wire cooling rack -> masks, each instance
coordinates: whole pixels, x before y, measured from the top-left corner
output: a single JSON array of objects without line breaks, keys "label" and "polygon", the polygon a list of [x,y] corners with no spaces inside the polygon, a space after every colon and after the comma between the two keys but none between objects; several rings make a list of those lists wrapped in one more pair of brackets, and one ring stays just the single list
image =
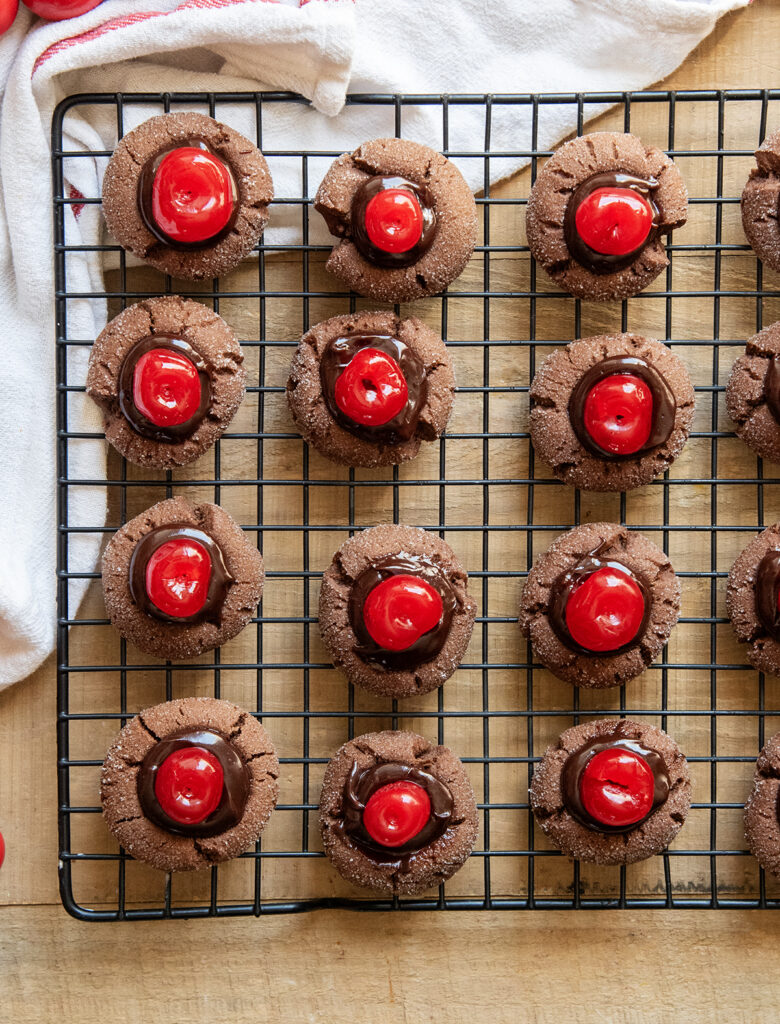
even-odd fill
[{"label": "wire cooling rack", "polygon": [[[334,906],[368,910],[779,906],[780,894],[746,851],[740,819],[758,749],[780,722],[777,686],[749,669],[725,619],[723,595],[729,565],[757,529],[780,518],[780,482],[734,436],[723,410],[723,382],[746,337],[780,316],[780,281],[758,264],[741,234],[738,199],[759,142],[780,117],[780,90],[580,95],[450,96],[352,95],[342,116],[347,150],[370,134],[422,135],[468,172],[479,168],[481,239],[469,268],[445,295],[406,307],[440,329],[452,352],[460,385],[448,436],[401,469],[342,470],[308,451],[287,418],[283,389],[297,337],[317,319],[373,305],[343,292],[322,268],[330,245],[310,201],[320,175],[338,152],[292,152],[285,148],[284,124],[309,113],[302,98],[287,94],[87,95],[68,98],[55,113],[53,130],[58,412],[58,756],[61,895],[68,912],[88,920],[265,914]],[[117,136],[154,113],[183,109],[206,111],[252,135],[274,167],[297,167],[300,192],[275,198],[271,223],[298,223],[299,239],[276,244],[264,239],[257,256],[227,278],[194,287],[133,266],[113,243],[97,247],[116,264],[102,293],[71,283],[87,249],[66,239],[65,208],[101,202],[66,187],[72,160],[107,161],[112,149],[63,151],[63,125],[85,114],[112,118]],[[102,823],[98,803],[99,767],[118,728],[139,709],[159,701],[192,694],[224,696],[257,713],[275,739],[282,766],[280,804],[257,847],[231,863],[192,875],[162,876],[119,851]],[[239,415],[213,452],[184,470],[148,476],[109,452],[108,483],[69,475],[77,445],[102,443],[102,437],[69,427],[84,396],[84,357],[92,340],[68,332],[73,303],[108,303],[109,315],[144,297],[174,291],[214,305],[241,337],[251,384]],[[480,612],[464,665],[439,692],[398,704],[353,690],[329,663],[319,642],[316,618],[318,580],[337,546],[355,529],[387,520],[425,526],[446,538],[466,565]],[[596,118],[595,128],[632,132],[671,153],[692,194],[689,221],[669,242],[670,268],[645,294],[619,304],[583,304],[557,291],[527,253],[523,215],[530,184],[557,137]],[[464,760],[477,795],[482,831],[472,859],[437,893],[414,899],[371,899],[340,880],[321,853],[315,822],[323,766],[342,741],[361,732],[388,727],[412,728],[451,746]],[[627,329],[665,339],[687,363],[698,391],[694,430],[684,453],[664,477],[635,493],[593,496],[561,486],[535,458],[527,437],[528,388],[536,366],[554,346],[588,334]],[[118,638],[106,620],[96,571],[78,562],[75,546],[86,538],[103,540],[131,516],[174,492],[223,503],[265,551],[267,582],[261,613],[232,643],[196,664],[155,664]],[[530,563],[563,529],[603,517],[643,530],[669,553],[683,583],[683,615],[662,658],[640,678],[614,691],[577,692],[536,665],[515,624],[520,591]],[[694,804],[686,824],[668,853],[626,869],[568,863],[535,831],[526,793],[535,762],[562,730],[586,717],[626,714],[659,724],[677,739],[691,762]],[[97,487],[108,493],[109,521],[69,526],[70,510]],[[68,593],[79,580],[92,581],[80,609]],[[497,173],[523,162],[528,168],[493,187]],[[476,121],[485,144],[475,151],[458,140],[472,137]]]}]

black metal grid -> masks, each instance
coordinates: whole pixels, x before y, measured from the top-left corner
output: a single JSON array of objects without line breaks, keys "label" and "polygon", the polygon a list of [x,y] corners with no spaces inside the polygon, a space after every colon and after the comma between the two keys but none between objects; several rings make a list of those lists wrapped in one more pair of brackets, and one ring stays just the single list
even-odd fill
[{"label": "black metal grid", "polygon": [[[53,161],[57,325],[58,451],[58,751],[61,900],[72,915],[91,920],[266,914],[334,906],[361,909],[469,909],[778,906],[780,901],[735,835],[753,759],[764,740],[765,717],[776,712],[762,677],[750,672],[737,651],[724,661],[723,550],[736,534],[739,549],[774,510],[774,481],[745,449],[742,464],[756,469],[719,478],[719,448],[734,438],[721,422],[722,347],[737,351],[780,295],[775,279],[769,289],[742,236],[730,237],[728,221],[740,194],[729,180],[730,161],[739,157],[743,182],[752,151],[764,137],[779,91],[499,96],[351,96],[347,104],[387,110],[399,136],[410,108],[433,108],[441,116],[441,149],[457,161],[482,161],[484,192],[477,200],[484,234],[474,258],[479,269],[423,308],[434,313],[454,356],[471,360],[456,401],[477,410],[468,430],[454,426],[438,448],[438,471],[419,476],[414,464],[382,474],[312,469],[309,452],[296,435],[267,425],[268,407],[281,398],[283,380],[268,384],[269,364],[277,349],[289,360],[295,340],[270,341],[265,320],[272,300],[299,303],[304,330],[319,299],[340,299],[340,311],[356,309],[356,300],[317,273],[328,246],[309,242],[310,161],[339,155],[266,150],[262,118],[271,106],[303,104],[302,98],[282,93],[216,94],[83,95],[64,100],[53,117]],[[530,649],[511,659],[493,656],[514,627],[504,594],[516,597],[539,544],[592,515],[591,497],[558,485],[534,460],[526,430],[491,432],[493,405],[507,398],[525,404],[539,349],[593,332],[586,306],[555,291],[516,235],[507,245],[501,219],[525,205],[528,181],[518,194],[491,196],[491,161],[524,158],[535,174],[546,116],[570,107],[580,134],[587,118],[614,104],[610,128],[636,131],[673,154],[685,175],[702,161],[712,170],[712,187],[691,196],[691,211],[712,214],[700,240],[670,240],[667,275],[643,296],[611,306],[611,329],[635,329],[648,309],[661,321],[654,333],[698,358],[697,402],[705,407],[689,442],[700,452],[687,478],[672,471],[650,486],[658,512],[634,514],[632,496],[615,496],[614,516],[657,537],[667,551],[705,529],[707,554],[698,565],[677,566],[684,585],[698,585],[700,601],[676,628],[697,638],[701,657],[674,659],[669,651],[645,677],[653,680],[647,700],[639,683],[595,696],[561,689],[532,662]],[[185,293],[223,309],[227,300],[256,301],[259,331],[241,342],[254,359],[255,429],[228,432],[215,449],[212,472],[181,471],[146,481],[119,459],[110,462],[108,488],[115,522],[70,528],[67,503],[76,490],[103,483],[69,477],[69,446],[87,436],[68,429],[69,397],[84,391],[83,381],[69,378],[69,351],[91,343],[68,334],[68,302],[106,298],[120,305],[180,288],[163,276],[151,291],[137,281],[116,245],[98,247],[120,255],[119,287],[103,294],[68,291],[68,261],[85,250],[65,243],[64,212],[66,205],[101,201],[65,193],[66,161],[109,157],[108,152],[63,152],[63,121],[82,107],[105,105],[116,113],[117,135],[122,136],[129,110],[143,104],[155,111],[198,108],[229,121],[226,109],[253,111],[257,143],[269,157],[299,157],[303,188],[300,196],[278,196],[274,205],[301,209],[302,244],[260,244],[256,284],[237,288],[220,283]],[[182,694],[176,680],[193,678],[199,691],[224,696],[231,672],[253,676],[255,711],[271,731],[296,724],[297,748],[279,743],[282,765],[296,774],[299,799],[282,799],[277,813],[300,821],[285,845],[268,848],[265,839],[241,859],[251,867],[246,896],[223,895],[222,868],[211,868],[206,888],[179,900],[170,877],[137,896],[127,878],[134,862],[121,851],[101,849],[96,780],[108,736],[138,710],[132,693],[137,679],[159,680],[159,700]],[[99,576],[69,569],[69,543],[78,534],[108,535],[126,519],[135,488],[157,487],[155,499],[200,488],[220,502],[234,485],[256,488],[255,520],[242,522],[265,546],[268,580],[294,588],[295,614],[257,616],[255,658],[237,662],[221,651],[199,667],[136,663],[121,640],[115,664],[91,664],[77,655],[108,621],[69,605],[68,581]],[[327,760],[312,736],[322,723],[338,722],[345,738],[378,725],[416,728],[447,742],[451,728],[474,728],[463,757],[478,792],[482,836],[462,890],[454,878],[436,896],[412,899],[366,899],[314,890],[277,897],[264,880],[277,867],[293,876],[322,858],[314,837],[317,795],[310,778]],[[324,662],[314,660],[316,582],[325,564],[311,553],[320,533],[347,532],[363,524],[359,504],[370,487],[387,493],[385,518],[436,529],[451,542],[477,537],[468,569],[481,610],[463,672],[473,681],[471,696],[452,707],[453,681],[409,714],[394,701],[369,706]],[[586,866],[569,866],[535,834],[525,789],[547,740],[583,715],[633,714],[690,736],[689,758],[698,782],[692,813],[697,843],[675,846],[654,861],[649,881],[625,868],[589,875]],[[466,107],[484,118],[484,148],[456,151],[450,147],[450,119]],[[267,288],[268,257],[281,250],[300,259],[301,288]],[[527,141],[517,150],[497,150],[492,141],[496,118],[527,115]],[[238,441],[256,445],[255,475],[237,480],[222,470],[226,447]],[[269,447],[279,441],[302,448],[298,479],[265,472]],[[297,630],[300,657],[268,661],[267,627]],[[491,337],[500,301],[522,303],[524,329],[515,337]],[[495,442],[519,443],[527,453],[527,472],[495,474]],[[264,494],[273,488],[291,489],[289,521],[264,522]],[[543,324],[554,302],[571,311],[570,333],[550,339]],[[109,870],[113,880],[103,895],[82,897],[73,880]],[[476,513],[470,522],[452,521],[451,500],[477,487]],[[517,522],[496,522],[491,514],[508,487],[519,496]],[[649,139],[636,123],[658,106],[664,110],[665,139]],[[737,749],[722,750],[721,724],[743,718],[749,723]],[[702,329],[678,337],[678,305],[694,303]],[[280,565],[273,552],[292,534],[300,541],[300,565]],[[457,325],[463,310],[480,310],[480,336],[459,339]],[[290,707],[268,704],[268,685],[280,675],[289,681]],[[322,710],[315,699],[330,670],[342,704]],[[723,702],[718,689],[735,674],[744,682],[744,700]],[[339,515],[320,514],[318,488],[337,489]],[[506,383],[506,348],[525,363],[521,381]],[[753,284],[730,284],[734,260],[750,261]],[[710,510],[704,524],[681,501],[690,489]],[[419,516],[406,507],[410,486],[428,489]],[[752,500],[739,522],[732,522],[729,492]],[[740,300],[741,320],[722,329],[724,302]],[[71,796],[84,770],[89,774],[92,804]],[[525,556],[508,570],[498,544]],[[478,462],[479,472],[460,472],[462,450]],[[77,685],[89,696],[88,710],[72,707]],[[674,273],[688,261],[700,271],[678,281]],[[94,672],[105,682],[105,700],[94,696]],[[523,272],[507,287],[505,267]],[[679,681],[688,677],[698,680],[690,694]],[[496,614],[492,585],[501,586]],[[511,842],[517,822],[524,841]]]}]

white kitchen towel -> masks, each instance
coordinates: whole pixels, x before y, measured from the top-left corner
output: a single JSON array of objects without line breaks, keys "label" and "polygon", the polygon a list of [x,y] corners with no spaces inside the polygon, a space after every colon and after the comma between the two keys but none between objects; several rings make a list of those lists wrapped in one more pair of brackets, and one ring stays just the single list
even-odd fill
[{"label": "white kitchen towel", "polygon": [[[633,90],[648,86],[673,70],[725,12],[747,5],[747,0],[505,0],[498,4],[482,0],[332,0],[107,0],[72,22],[44,23],[23,9],[0,45],[0,332],[4,346],[0,438],[0,689],[32,672],[53,648],[55,635],[55,433],[54,318],[49,137],[52,112],[61,97],[79,92],[239,91],[267,88],[299,91],[312,106],[266,108],[263,136],[269,149],[343,151],[368,138],[393,132],[392,108],[342,107],[346,92],[501,93]],[[105,521],[105,443],[87,439],[69,444],[69,475],[96,483],[73,490],[67,508],[69,526],[97,527]],[[65,147],[75,151],[110,147],[117,131],[113,111],[98,108],[66,119]],[[530,149],[527,111],[515,106],[495,117],[491,145],[497,152]],[[92,340],[105,323],[105,307],[91,299],[68,302],[68,337]],[[89,247],[103,240],[99,207],[66,208],[66,241]],[[442,145],[439,112],[421,105],[403,109],[402,134],[432,145]],[[484,143],[483,113],[461,109],[451,119],[449,145],[454,150],[480,149]],[[68,160],[66,176],[71,195],[99,196],[105,160]],[[102,290],[100,252],[68,259],[69,292]],[[86,532],[69,544],[70,572],[93,572],[102,535]],[[537,144],[547,149],[574,128],[574,108],[562,105],[545,123]],[[99,432],[97,412],[82,395],[69,395],[69,430]],[[276,195],[301,195],[298,162],[280,160],[273,167]],[[277,206],[266,238],[271,242],[296,240],[299,223]],[[69,349],[69,382],[84,382],[86,348]],[[511,172],[523,163],[520,157],[491,160],[492,181]],[[463,159],[460,165],[474,189],[482,186],[482,163]],[[71,580],[68,607],[73,616],[89,580]],[[160,108],[129,108],[125,130]],[[229,123],[244,128],[238,108]],[[318,183],[315,176],[307,184],[312,195]]]}]

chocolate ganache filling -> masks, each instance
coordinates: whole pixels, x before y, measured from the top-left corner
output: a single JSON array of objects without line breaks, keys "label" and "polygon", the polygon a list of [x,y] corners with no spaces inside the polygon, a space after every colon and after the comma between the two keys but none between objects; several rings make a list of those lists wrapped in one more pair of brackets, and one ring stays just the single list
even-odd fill
[{"label": "chocolate ganache filling", "polygon": [[[428,390],[426,369],[423,363],[412,349],[400,339],[390,335],[355,334],[336,338],[329,342],[320,360],[320,377],[323,396],[328,409],[335,420],[347,431],[365,440],[377,443],[398,444],[410,440],[416,432],[421,412],[427,399]],[[400,412],[386,423],[376,426],[358,424],[340,409],[334,396],[337,383],[355,355],[364,348],[376,349],[391,357],[398,365],[406,381],[408,396],[406,404]]]},{"label": "chocolate ganache filling", "polygon": [[[437,225],[433,198],[428,188],[398,176],[378,175],[370,178],[359,186],[353,198],[350,216],[350,234],[356,247],[365,258],[376,265],[391,268],[401,268],[413,265],[430,247],[436,235]],[[422,229],[420,237],[413,247],[403,252],[388,252],[377,247],[371,241],[365,227],[366,210],[369,203],[378,193],[386,189],[400,189],[410,192],[419,204],[422,215]]]},{"label": "chocolate ganache filling", "polygon": [[[458,604],[458,597],[449,582],[436,563],[426,557],[401,553],[387,557],[372,564],[359,575],[352,585],[349,601],[349,613],[350,623],[358,641],[354,652],[368,663],[380,666],[389,671],[402,671],[412,669],[435,658],[446,642],[454,612]],[[365,624],[363,613],[363,605],[370,592],[384,580],[399,575],[409,575],[421,578],[438,592],[442,601],[442,616],[435,627],[422,635],[408,648],[397,651],[388,650],[378,645],[371,636]]]},{"label": "chocolate ganache filling", "polygon": [[780,423],[780,361],[777,355],[773,355],[770,359],[764,381],[763,393],[765,401],[772,415],[776,422]]},{"label": "chocolate ganache filling", "polygon": [[[610,656],[621,653],[634,647],[639,643],[647,627],[652,607],[652,597],[651,590],[644,578],[616,559],[605,559],[601,557],[609,543],[605,541],[592,551],[586,554],[580,562],[560,574],[552,585],[549,604],[548,617],[551,627],[560,640],[570,649],[578,653],[591,656]],[[581,646],[572,637],[566,622],[566,606],[574,590],[596,572],[605,568],[616,570],[631,578],[640,589],[644,603],[644,613],[640,626],[635,635],[629,642],[611,651],[595,652]]]},{"label": "chocolate ganache filling", "polygon": [[[118,399],[120,411],[137,434],[154,441],[174,444],[192,435],[207,414],[211,404],[211,364],[206,360],[185,340],[179,336],[157,334],[141,339],[130,350],[121,364],[118,381]],[[192,363],[198,373],[201,391],[200,404],[193,416],[181,424],[162,426],[153,423],[142,414],[135,404],[133,395],[135,369],[142,356],[155,349],[166,349],[186,358]]]},{"label": "chocolate ganache filling", "polygon": [[[585,268],[596,274],[604,274],[620,270],[630,265],[647,245],[658,237],[661,220],[661,213],[654,201],[653,194],[660,183],[653,178],[644,179],[620,172],[607,172],[594,175],[582,182],[575,190],[569,200],[565,211],[563,229],[567,247],[572,257]],[[576,226],[576,215],[578,207],[595,191],[604,188],[628,189],[639,194],[649,203],[652,213],[652,224],[646,239],[634,250],[626,254],[603,254],[589,247],[580,236]]]},{"label": "chocolate ganache filling", "polygon": [[[638,740],[622,735],[624,728],[621,723],[609,737],[596,737],[569,755],[563,766],[561,778],[561,789],[565,808],[580,824],[593,831],[604,833],[624,833],[635,829],[653,813],[668,797],[670,789],[670,780],[663,757],[657,752],[646,747]],[[654,796],[651,810],[639,821],[626,826],[610,826],[597,821],[586,811],[581,798],[581,782],[584,770],[591,759],[600,752],[613,749],[624,749],[640,755],[651,768],[654,779]]]},{"label": "chocolate ganache filling", "polygon": [[[155,528],[138,541],[132,555],[129,568],[129,588],[132,599],[143,612],[161,621],[184,625],[191,625],[206,621],[219,624],[224,600],[234,579],[226,567],[221,549],[214,539],[204,531],[185,524],[173,524],[167,526]],[[162,611],[151,601],[146,588],[146,570],[149,560],[155,551],[164,544],[174,539],[187,539],[198,543],[207,551],[211,562],[211,567],[205,603],[197,613],[184,617],[171,616]]]},{"label": "chocolate ganache filling", "polygon": [[[166,147],[144,163],[139,174],[137,190],[137,205],[142,221],[149,231],[164,245],[170,248],[185,251],[197,250],[212,246],[227,236],[234,228],[237,220],[239,207],[239,192],[233,169],[204,139],[192,138]],[[231,216],[226,225],[215,235],[202,242],[188,243],[172,238],[165,233],[157,223],[153,214],[153,187],[156,174],[165,156],[174,151],[183,148],[197,148],[209,153],[221,162],[228,171],[233,199]]]},{"label": "chocolate ganache filling", "polygon": [[776,640],[780,640],[780,609],[778,605],[778,599],[780,595],[780,551],[768,551],[758,566],[756,577],[756,609],[759,620],[770,636]]},{"label": "chocolate ganache filling", "polygon": [[[604,359],[586,370],[574,387],[569,400],[568,411],[572,429],[583,447],[601,459],[622,460],[641,457],[641,452],[663,445],[673,432],[676,414],[676,401],[670,386],[658,370],[639,356],[620,355]],[[608,451],[597,444],[585,427],[585,406],[588,395],[593,387],[606,378],[615,375],[629,375],[641,379],[650,389],[653,403],[651,432],[647,440],[639,451],[623,455]]]},{"label": "chocolate ganache filling", "polygon": [[[222,733],[216,730],[196,727],[184,727],[158,741],[146,754],[141,764],[137,779],[138,798],[145,816],[163,829],[174,834],[195,837],[209,837],[217,835],[237,825],[242,820],[250,788],[250,776],[236,749]],[[164,812],[156,796],[155,785],[158,770],[169,755],[178,749],[198,746],[206,749],[216,757],[223,771],[223,790],[219,804],[212,814],[202,822],[189,824],[175,821]]]},{"label": "chocolate ganache filling", "polygon": [[[396,864],[402,873],[409,873],[412,869],[416,854],[439,838],[456,823],[452,821],[454,799],[448,787],[431,773],[405,764],[389,763],[378,764],[361,771],[355,761],[345,785],[342,804],[342,817],[336,826],[337,830],[375,860],[381,863]],[[390,848],[377,843],[363,826],[363,813],[370,797],[381,787],[402,780],[422,786],[430,799],[431,811],[428,821],[418,833],[404,845]]]}]

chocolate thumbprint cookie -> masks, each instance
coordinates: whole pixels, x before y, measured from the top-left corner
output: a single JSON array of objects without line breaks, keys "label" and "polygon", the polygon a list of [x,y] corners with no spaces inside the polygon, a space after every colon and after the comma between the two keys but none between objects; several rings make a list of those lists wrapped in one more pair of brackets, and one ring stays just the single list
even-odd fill
[{"label": "chocolate thumbprint cookie", "polygon": [[660,654],[680,613],[680,589],[678,579],[666,554],[646,537],[615,523],[584,524],[561,535],[535,562],[528,575],[521,601],[520,625],[524,635],[530,639],[535,656],[558,678],[586,688],[602,688],[622,684],[643,672]]},{"label": "chocolate thumbprint cookie", "polygon": [[219,646],[236,636],[254,615],[263,591],[264,571],[262,556],[227,512],[219,506],[205,502],[195,506],[181,496],[162,501],[127,523],[112,537],[103,556],[102,571],[104,598],[108,616],[121,635],[150,655],[171,660],[191,658]]},{"label": "chocolate thumbprint cookie", "polygon": [[578,137],[562,145],[540,170],[529,197],[526,221],[528,240],[532,255],[559,286],[576,297],[605,301],[630,297],[645,289],[669,263],[665,248],[665,235],[684,224],[687,217],[687,191],[677,167],[660,149],[646,145],[634,135],[605,132]]}]

